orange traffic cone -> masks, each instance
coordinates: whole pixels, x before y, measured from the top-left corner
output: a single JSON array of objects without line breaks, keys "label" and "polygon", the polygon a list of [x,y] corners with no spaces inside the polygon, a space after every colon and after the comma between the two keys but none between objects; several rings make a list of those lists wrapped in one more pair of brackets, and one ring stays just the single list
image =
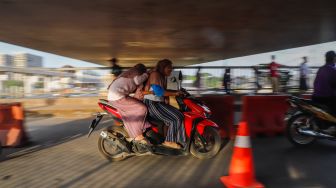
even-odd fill
[{"label": "orange traffic cone", "polygon": [[255,176],[253,160],[250,138],[248,127],[246,122],[240,122],[235,140],[233,155],[231,161],[229,171],[229,176],[224,176],[220,178],[220,179],[225,186],[229,188],[249,187],[250,188],[263,188],[264,186],[260,183],[255,180]]},{"label": "orange traffic cone", "polygon": [[28,139],[24,127],[24,112],[21,103],[10,103],[12,104],[8,104],[0,105],[0,141],[3,147],[4,146],[16,146],[23,145]]}]

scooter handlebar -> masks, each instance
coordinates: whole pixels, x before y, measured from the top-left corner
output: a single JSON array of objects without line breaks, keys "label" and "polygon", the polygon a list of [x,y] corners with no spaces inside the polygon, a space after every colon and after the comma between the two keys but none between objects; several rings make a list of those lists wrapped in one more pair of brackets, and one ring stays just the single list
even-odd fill
[{"label": "scooter handlebar", "polygon": [[188,97],[192,95],[185,89],[181,87],[180,89],[181,93],[182,91],[184,95],[186,97]]}]

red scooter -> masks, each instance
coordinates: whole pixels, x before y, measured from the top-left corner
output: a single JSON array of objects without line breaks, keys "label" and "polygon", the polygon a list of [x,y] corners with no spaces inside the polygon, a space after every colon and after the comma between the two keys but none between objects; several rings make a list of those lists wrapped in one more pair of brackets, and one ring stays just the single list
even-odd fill
[{"label": "red scooter", "polygon": [[[99,150],[104,157],[111,161],[118,161],[134,155],[158,154],[163,155],[187,155],[190,153],[197,158],[204,159],[214,157],[219,152],[221,145],[221,138],[218,129],[218,125],[209,119],[211,112],[207,106],[189,94],[184,88],[179,89],[185,94],[182,96],[176,96],[176,100],[179,106],[180,110],[184,115],[184,122],[187,139],[186,145],[181,149],[174,149],[162,146],[161,143],[163,143],[165,138],[165,126],[163,122],[159,120],[148,118],[147,120],[152,124],[151,128],[147,129],[144,133],[145,138],[152,144],[149,145],[139,144],[131,139],[123,125],[123,122],[119,113],[107,100],[101,99],[99,100],[98,104],[105,112],[96,114],[96,118],[91,123],[88,137],[97,126],[105,114],[106,115],[110,115],[114,120],[114,125],[110,126],[101,132],[98,142],[98,146]],[[178,83],[178,88],[181,88],[179,83],[174,77],[173,81]]]}]

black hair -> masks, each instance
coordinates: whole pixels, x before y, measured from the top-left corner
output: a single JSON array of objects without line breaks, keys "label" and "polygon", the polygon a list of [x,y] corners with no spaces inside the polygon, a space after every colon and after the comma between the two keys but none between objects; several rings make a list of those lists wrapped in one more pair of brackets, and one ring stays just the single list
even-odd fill
[{"label": "black hair", "polygon": [[334,60],[336,56],[336,53],[333,51],[329,51],[325,54],[326,62],[327,64],[334,63],[335,60]]}]

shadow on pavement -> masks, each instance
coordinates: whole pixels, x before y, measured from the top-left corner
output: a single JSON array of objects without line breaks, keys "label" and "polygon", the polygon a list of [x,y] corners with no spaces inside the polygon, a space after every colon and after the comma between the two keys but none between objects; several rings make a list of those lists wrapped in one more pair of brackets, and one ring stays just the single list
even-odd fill
[{"label": "shadow on pavement", "polygon": [[[89,128],[92,118],[87,118],[85,119],[73,120],[62,123],[51,125],[42,126],[34,127],[35,129],[27,132],[29,139],[29,141],[27,145],[21,147],[11,148],[3,148],[0,157],[0,162],[22,156],[48,148],[68,142],[85,135],[88,133]],[[29,120],[32,122],[37,121],[42,119],[37,119]],[[105,127],[101,123],[98,128]],[[108,118],[104,118],[102,119],[108,120]],[[54,120],[51,117],[50,121]]]},{"label": "shadow on pavement", "polygon": [[293,146],[285,137],[276,137],[274,138],[270,138],[254,139],[253,145],[254,147],[254,155],[257,178],[259,180],[267,187],[286,187],[290,188],[303,187],[335,187],[336,183],[336,179],[334,177],[333,169],[336,169],[336,165],[335,161],[336,155],[336,142],[323,140],[307,147],[302,148]]},{"label": "shadow on pavement", "polygon": [[[29,187],[42,187],[48,185],[48,187],[158,187],[162,188],[167,187],[224,187],[219,180],[222,175],[227,175],[229,162],[231,158],[233,141],[224,140],[224,144],[218,155],[211,159],[205,160],[195,159],[192,155],[186,156],[162,156],[158,155],[137,157],[132,157],[122,161],[109,163],[98,152],[96,142],[99,135],[98,133],[92,135],[89,140],[85,138],[91,119],[85,119],[69,121],[61,123],[58,123],[52,118],[47,121],[55,121],[53,125],[32,126],[29,133],[34,145],[22,148],[13,148],[12,152],[6,151],[0,163],[1,168],[0,175],[0,184],[6,187],[24,186]],[[108,121],[104,124],[100,124],[98,128],[102,128],[108,125]],[[104,118],[102,122],[109,120]],[[33,122],[34,125],[39,122]]]}]

